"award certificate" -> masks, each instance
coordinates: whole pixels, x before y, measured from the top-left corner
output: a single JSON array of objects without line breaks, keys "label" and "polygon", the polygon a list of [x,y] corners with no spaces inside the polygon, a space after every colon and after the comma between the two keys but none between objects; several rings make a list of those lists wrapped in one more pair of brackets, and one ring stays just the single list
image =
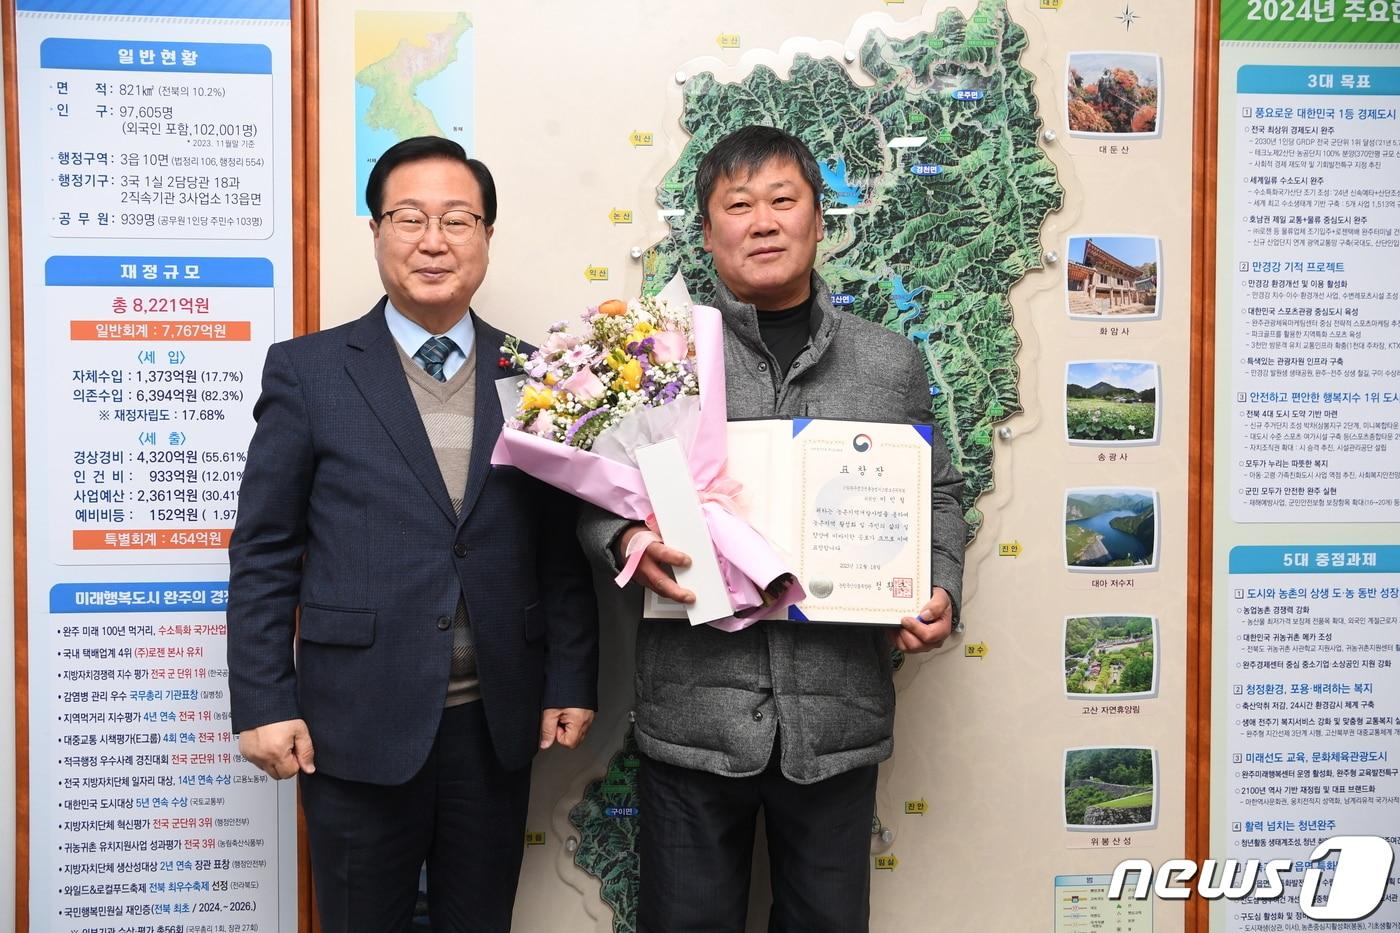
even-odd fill
[{"label": "award certificate", "polygon": [[[736,499],[738,514],[764,536],[793,566],[807,595],[799,604],[763,617],[829,623],[898,625],[901,617],[916,614],[931,592],[931,511],[930,490],[932,430],[931,426],[816,419],[735,421],[728,424],[728,476],[743,485]],[[684,617],[683,608],[648,591],[643,615],[650,618]]]}]

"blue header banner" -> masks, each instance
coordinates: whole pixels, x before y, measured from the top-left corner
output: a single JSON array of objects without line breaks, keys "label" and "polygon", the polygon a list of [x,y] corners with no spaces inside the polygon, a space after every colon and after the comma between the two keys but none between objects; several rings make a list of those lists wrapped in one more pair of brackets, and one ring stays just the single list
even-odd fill
[{"label": "blue header banner", "polygon": [[50,37],[40,44],[40,65],[44,68],[142,73],[189,74],[272,74],[272,55],[267,45],[171,41],[75,39]]},{"label": "blue header banner", "polygon": [[1400,96],[1400,68],[1360,65],[1348,67],[1322,66],[1298,66],[1246,65],[1239,68],[1237,75],[1237,92],[1243,94],[1273,94],[1359,96]]},{"label": "blue header banner", "polygon": [[51,588],[49,611],[55,614],[118,613],[139,612],[225,612],[229,588],[226,581],[204,582],[170,582],[57,584]]},{"label": "blue header banner", "polygon": [[114,15],[179,17],[184,18],[219,18],[253,20],[290,20],[291,0],[18,0],[17,7],[19,11]]},{"label": "blue header banner", "polygon": [[139,285],[145,287],[272,287],[274,283],[273,263],[266,258],[111,256],[52,256],[45,262],[45,284],[52,286],[110,286]]},{"label": "blue header banner", "polygon": [[1270,573],[1303,574],[1400,573],[1400,546],[1388,545],[1324,545],[1300,544],[1285,546],[1238,546],[1231,549],[1229,557],[1229,573],[1234,574],[1266,574]]}]

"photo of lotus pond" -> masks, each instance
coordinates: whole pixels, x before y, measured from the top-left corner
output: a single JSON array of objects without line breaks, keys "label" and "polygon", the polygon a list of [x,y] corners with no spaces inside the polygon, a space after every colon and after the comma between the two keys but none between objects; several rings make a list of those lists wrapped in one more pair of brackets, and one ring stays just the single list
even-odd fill
[{"label": "photo of lotus pond", "polygon": [[1065,550],[1067,567],[1072,570],[1150,570],[1156,568],[1156,494],[1153,490],[1125,488],[1080,488],[1067,490],[1065,501]]},{"label": "photo of lotus pond", "polygon": [[1155,443],[1158,438],[1158,366],[1151,362],[1121,361],[1087,361],[1068,363],[1066,381],[1066,434],[1071,443],[1117,445]]},{"label": "photo of lotus pond", "polygon": [[1064,632],[1064,669],[1066,694],[1075,697],[1137,697],[1154,695],[1156,688],[1155,644],[1155,620],[1148,616],[1084,616],[1066,618]]},{"label": "photo of lotus pond", "polygon": [[1156,822],[1155,773],[1155,753],[1150,747],[1096,747],[1066,750],[1064,764],[1065,825],[1072,830],[1107,827],[1128,828],[1151,828]]}]

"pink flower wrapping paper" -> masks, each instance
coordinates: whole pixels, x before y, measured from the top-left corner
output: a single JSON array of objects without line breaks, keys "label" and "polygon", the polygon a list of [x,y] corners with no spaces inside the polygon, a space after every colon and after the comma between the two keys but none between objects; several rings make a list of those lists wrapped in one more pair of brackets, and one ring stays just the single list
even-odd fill
[{"label": "pink flower wrapping paper", "polygon": [[[741,631],[764,616],[800,602],[806,595],[784,557],[735,510],[736,484],[724,475],[727,458],[723,332],[718,310],[696,305],[691,311],[699,396],[683,397],[660,406],[637,410],[599,436],[592,452],[509,427],[503,428],[492,454],[492,465],[513,466],[541,481],[624,518],[640,522],[653,521],[654,510],[642,475],[629,451],[669,437],[680,438],[735,615],[707,623],[724,631]],[[667,362],[683,357],[685,349],[668,340],[655,348]],[[502,397],[507,423],[514,417],[513,386],[503,388]],[[583,377],[578,384],[587,391],[593,386]],[[764,595],[779,580],[776,594]],[[518,383],[519,376],[501,382]]]}]

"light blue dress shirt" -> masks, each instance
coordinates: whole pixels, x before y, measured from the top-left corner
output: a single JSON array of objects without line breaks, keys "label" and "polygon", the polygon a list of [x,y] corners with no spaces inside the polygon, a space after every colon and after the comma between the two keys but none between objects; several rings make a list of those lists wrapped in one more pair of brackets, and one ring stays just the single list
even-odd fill
[{"label": "light blue dress shirt", "polygon": [[402,349],[421,369],[424,363],[414,356],[426,340],[433,336],[443,336],[452,340],[458,349],[449,355],[444,362],[443,372],[446,379],[450,380],[465,362],[473,347],[475,338],[474,327],[470,311],[462,316],[459,322],[444,334],[434,335],[396,309],[391,301],[386,301],[385,310],[386,323],[391,334]]}]

